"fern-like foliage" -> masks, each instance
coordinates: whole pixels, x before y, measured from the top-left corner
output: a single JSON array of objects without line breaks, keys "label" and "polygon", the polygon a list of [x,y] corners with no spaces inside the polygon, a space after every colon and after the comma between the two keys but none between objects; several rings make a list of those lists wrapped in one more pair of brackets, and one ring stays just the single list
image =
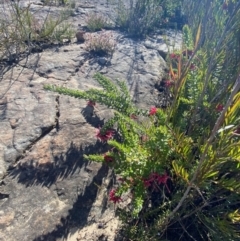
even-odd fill
[{"label": "fern-like foliage", "polygon": [[91,89],[86,91],[82,91],[78,90],[55,86],[49,85],[45,85],[44,89],[53,91],[62,94],[70,96],[81,99],[91,100],[97,102],[126,115],[134,114],[140,112],[134,106],[131,100],[128,89],[126,85],[123,81],[117,81],[118,87],[109,79],[99,73],[98,73],[94,75],[94,77],[104,90]]}]

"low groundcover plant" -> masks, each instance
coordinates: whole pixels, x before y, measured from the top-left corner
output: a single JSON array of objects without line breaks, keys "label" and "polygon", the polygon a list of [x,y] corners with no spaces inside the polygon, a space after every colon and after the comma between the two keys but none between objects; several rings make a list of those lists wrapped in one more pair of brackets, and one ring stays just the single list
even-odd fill
[{"label": "low groundcover plant", "polygon": [[103,29],[103,31],[96,33],[86,33],[84,36],[84,37],[86,41],[86,50],[94,54],[101,55],[99,56],[108,55],[112,55],[114,51],[116,46],[116,42],[113,35],[111,31],[104,31]]}]

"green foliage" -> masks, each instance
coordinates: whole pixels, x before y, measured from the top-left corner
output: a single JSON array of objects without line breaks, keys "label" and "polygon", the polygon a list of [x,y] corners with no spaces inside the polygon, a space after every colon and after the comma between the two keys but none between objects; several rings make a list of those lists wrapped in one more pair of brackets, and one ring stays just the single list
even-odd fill
[{"label": "green foliage", "polygon": [[50,41],[55,42],[56,41],[61,43],[64,39],[71,40],[73,36],[74,32],[71,24],[66,21],[65,21],[68,17],[70,13],[67,11],[63,11],[60,16],[59,18],[55,19],[50,16],[45,20],[45,24],[44,25],[41,29],[40,34],[39,32],[38,38],[41,40],[46,39]]},{"label": "green foliage", "polygon": [[133,113],[137,110],[132,103],[128,92],[126,92],[127,87],[126,87],[124,82],[117,81],[120,83],[120,88],[118,88],[113,84],[111,80],[104,76],[99,73],[95,73],[94,77],[103,88],[102,90],[91,89],[87,91],[82,91],[76,90],[60,87],[47,85],[44,89],[51,90],[57,92],[61,94],[67,95],[82,99],[91,100],[105,105],[110,108],[114,109],[123,114],[128,115],[132,114]]},{"label": "green foliage", "polygon": [[[150,111],[137,109],[132,102],[125,82],[116,81],[115,83],[100,74],[96,74],[95,78],[101,86],[102,90],[91,89],[83,92],[59,87],[48,86],[44,88],[60,93],[101,103],[114,110],[114,116],[103,125],[99,131],[99,138],[107,142],[110,148],[108,152],[102,155],[87,155],[86,159],[105,163],[113,168],[115,173],[121,176],[121,180],[117,182],[117,188],[110,200],[118,203],[125,192],[131,199],[131,204],[124,210],[120,210],[120,215],[124,222],[123,227],[125,234],[129,240],[167,240],[172,241],[187,240],[240,240],[240,234],[239,230],[240,218],[239,206],[240,200],[240,104],[240,75],[239,38],[238,34],[240,23],[240,2],[229,1],[227,11],[222,1],[200,1],[184,0],[185,12],[193,22],[183,28],[183,41],[182,49],[169,54],[168,59],[170,73],[169,76],[171,85],[166,86],[174,99],[166,110],[151,108]],[[200,11],[196,16],[189,16],[189,6]],[[112,128],[117,134],[118,138],[112,138]]]},{"label": "green foliage", "polygon": [[70,3],[69,2],[68,0],[43,0],[42,3],[43,1],[44,5],[53,6],[63,6]]},{"label": "green foliage", "polygon": [[93,32],[98,31],[110,26],[108,20],[104,15],[93,12],[88,14],[85,21],[86,21],[86,25],[89,31]]},{"label": "green foliage", "polygon": [[171,19],[175,18],[177,12],[181,12],[181,1],[171,0],[138,0],[136,1],[130,0],[128,4],[125,5],[124,1],[120,0],[116,0],[117,4],[116,10],[117,16],[115,21],[118,26],[126,30],[130,35],[135,36],[144,36],[155,29],[167,23]]},{"label": "green foliage", "polygon": [[[44,21],[40,21],[31,11],[31,3],[25,8],[20,7],[19,3],[15,2],[11,2],[6,6],[3,5],[3,9],[1,10],[0,31],[1,35],[0,52],[0,58],[4,58],[10,60],[14,60],[14,58],[18,58],[21,53],[25,51],[31,52],[31,49],[37,48],[41,47],[41,43],[46,41],[53,42],[62,42],[64,38],[70,40],[73,36],[73,32],[72,25],[66,21],[70,13],[67,9],[60,12],[59,16],[54,18],[49,14]],[[4,13],[4,9],[11,14],[8,15]]]}]

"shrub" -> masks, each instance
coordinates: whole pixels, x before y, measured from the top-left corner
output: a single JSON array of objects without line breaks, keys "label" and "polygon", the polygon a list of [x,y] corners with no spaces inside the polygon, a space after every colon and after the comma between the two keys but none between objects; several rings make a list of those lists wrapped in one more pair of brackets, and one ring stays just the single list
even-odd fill
[{"label": "shrub", "polygon": [[56,41],[60,42],[64,39],[71,39],[73,35],[71,24],[68,24],[66,21],[69,15],[66,10],[62,11],[57,18],[54,18],[49,14],[46,19],[40,20],[30,12],[31,3],[25,8],[20,8],[19,3],[14,2],[10,2],[5,4],[3,4],[3,8],[1,13],[0,26],[1,39],[0,50],[0,58],[3,58],[9,61],[16,61],[20,54],[26,50],[29,52],[36,47],[39,47],[43,41],[55,42]]},{"label": "shrub", "polygon": [[85,21],[86,21],[86,25],[89,31],[94,32],[100,30],[101,30],[106,27],[110,26],[108,22],[108,20],[104,15],[93,12],[88,14]]},{"label": "shrub", "polygon": [[[186,241],[189,234],[196,239],[200,236],[202,240],[206,240],[208,236],[214,238],[217,234],[218,240],[229,240],[239,238],[239,234],[236,232],[239,221],[238,203],[240,199],[239,192],[240,185],[238,184],[239,168],[239,122],[238,118],[240,111],[239,103],[240,95],[236,92],[240,88],[240,84],[236,85],[226,105],[226,110],[222,111],[210,133],[206,130],[207,137],[201,136],[196,140],[195,135],[186,135],[179,131],[178,127],[169,122],[167,112],[153,107],[149,111],[139,110],[132,103],[124,82],[118,82],[119,89],[107,78],[97,74],[95,77],[105,90],[91,90],[84,92],[58,87],[47,86],[44,88],[79,98],[90,99],[93,107],[98,103],[104,104],[110,108],[116,110],[114,117],[104,124],[102,128],[98,130],[96,137],[102,141],[108,143],[111,147],[109,151],[103,155],[91,155],[85,156],[88,160],[102,162],[114,168],[116,174],[120,175],[117,188],[110,191],[109,198],[115,203],[121,202],[123,193],[130,191],[132,202],[129,210],[121,211],[121,217],[127,224],[125,230],[131,240],[148,240],[152,237],[158,237],[157,232],[162,237],[167,236],[174,240],[178,240],[182,236]],[[172,226],[177,229],[187,230],[185,235],[182,231],[171,236],[168,232],[168,227]],[[147,122],[136,122],[136,118],[142,115],[149,118]],[[221,121],[225,115],[225,122],[231,124],[220,129]],[[114,136],[117,132],[121,140],[114,140]],[[117,123],[117,129],[113,130],[114,123]],[[146,232],[145,224],[148,228]]]},{"label": "shrub", "polygon": [[41,29],[39,33],[39,40],[47,40],[53,42],[57,42],[62,43],[63,40],[66,39],[70,41],[72,38],[74,33],[72,25],[66,21],[66,16],[68,16],[68,12],[63,12],[61,16],[57,19],[52,18],[51,16],[48,16],[45,20],[44,24]]},{"label": "shrub", "polygon": [[76,7],[76,1],[74,0],[72,0],[68,2],[68,4],[71,9],[75,9]]},{"label": "shrub", "polygon": [[173,100],[167,109],[152,107],[148,110],[138,109],[132,102],[127,87],[124,82],[117,81],[115,85],[111,80],[99,74],[94,76],[104,90],[91,89],[85,92],[47,85],[45,88],[59,93],[88,100],[93,109],[96,103],[101,103],[114,110],[114,117],[106,122],[98,131],[96,138],[109,144],[109,152],[84,156],[89,160],[101,162],[113,168],[120,178],[117,182],[117,187],[109,191],[109,200],[116,204],[122,202],[125,192],[131,199],[131,204],[124,209],[118,210],[123,222],[124,234],[128,240],[167,240],[172,241],[187,240],[227,240],[231,241],[240,240],[240,213],[239,209],[240,197],[240,186],[239,181],[240,171],[240,64],[238,35],[240,23],[240,2],[233,2],[233,10],[227,10],[219,0],[198,2],[189,0],[185,0],[192,9],[199,9],[199,16],[191,24],[183,27],[183,44],[182,49],[168,54],[169,78],[165,83],[165,87],[173,96]]},{"label": "shrub", "polygon": [[43,5],[54,6],[62,6],[67,4],[68,2],[69,4],[68,0],[43,0],[41,1],[45,4]]},{"label": "shrub", "polygon": [[135,36],[143,36],[165,24],[170,20],[175,18],[175,20],[180,17],[176,15],[181,15],[181,1],[171,0],[173,1],[165,0],[139,0],[135,1],[131,0],[128,5],[125,5],[123,0],[117,0],[117,6],[115,10],[117,15],[115,21],[118,26],[126,30],[130,35]]},{"label": "shrub", "polygon": [[84,36],[84,37],[86,41],[86,50],[94,54],[96,54],[100,56],[106,55],[113,54],[114,51],[116,46],[116,42],[114,38],[112,33],[108,31],[102,31],[98,33],[86,33]]}]

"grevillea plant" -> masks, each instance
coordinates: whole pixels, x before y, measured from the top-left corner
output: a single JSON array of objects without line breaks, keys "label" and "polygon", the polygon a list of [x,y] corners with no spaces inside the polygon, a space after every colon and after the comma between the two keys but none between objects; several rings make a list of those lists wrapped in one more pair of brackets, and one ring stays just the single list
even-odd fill
[{"label": "grevillea plant", "polygon": [[[217,1],[209,1],[205,0],[200,3],[191,2],[193,9],[198,6],[203,6],[200,12],[201,17],[205,17],[199,23],[183,27],[183,45],[181,50],[173,51],[168,55],[169,71],[169,78],[165,83],[165,87],[173,94],[173,101],[166,110],[153,106],[145,110],[138,109],[131,101],[131,97],[124,82],[114,82],[100,74],[96,74],[95,78],[104,89],[91,89],[87,91],[82,91],[46,85],[46,89],[71,96],[88,100],[88,105],[94,108],[97,103],[103,104],[114,111],[114,116],[97,131],[96,138],[109,144],[109,152],[85,156],[86,159],[104,163],[110,166],[119,177],[115,188],[110,191],[108,199],[115,204],[124,202],[126,195],[131,199],[130,205],[120,211],[120,215],[124,222],[123,228],[128,240],[168,240],[172,241],[185,240],[233,241],[240,240],[240,103],[240,59],[238,55],[239,47],[235,33],[240,25],[240,2],[233,2],[234,9],[226,13],[226,6]],[[215,30],[215,35],[212,31],[211,25]]]},{"label": "grevillea plant", "polygon": [[[213,230],[223,231],[228,227],[232,235],[238,235],[234,230],[234,223],[239,221],[238,214],[238,208],[240,184],[238,183],[240,154],[239,149],[240,141],[239,134],[239,106],[240,96],[236,91],[236,86],[239,85],[240,77],[228,102],[223,109],[215,110],[218,114],[216,123],[208,139],[201,136],[196,140],[190,136],[180,131],[179,127],[175,127],[168,119],[167,112],[155,107],[150,108],[150,110],[138,110],[131,102],[130,97],[123,82],[119,82],[120,88],[115,87],[110,80],[97,73],[94,77],[102,84],[104,90],[91,90],[83,92],[54,86],[46,86],[47,89],[79,98],[85,98],[93,108],[96,103],[101,103],[115,110],[113,118],[106,122],[104,126],[98,131],[96,137],[102,141],[108,143],[111,147],[109,152],[98,155],[89,155],[84,158],[94,161],[102,162],[112,167],[119,176],[118,187],[110,191],[109,198],[115,203],[122,202],[124,192],[131,196],[132,204],[125,216],[128,220],[152,220],[151,232],[146,235],[152,235],[160,230],[166,234],[169,226],[179,222],[191,222],[196,219],[195,227],[205,234],[213,219],[216,226]],[[147,118],[143,123],[138,120],[141,115]],[[120,140],[113,139],[116,132],[120,135]],[[139,234],[143,228],[135,231]],[[225,233],[223,237],[228,237]]]},{"label": "grevillea plant", "polygon": [[[90,160],[106,163],[114,168],[115,173],[120,175],[119,187],[111,192],[110,199],[116,202],[123,200],[119,197],[124,193],[131,191],[133,204],[132,211],[133,216],[136,217],[142,209],[144,201],[150,190],[161,190],[170,194],[170,191],[167,182],[171,183],[170,168],[168,160],[172,150],[170,143],[170,134],[166,124],[166,114],[160,109],[152,107],[148,110],[141,110],[136,108],[132,102],[126,86],[124,82],[118,82],[118,87],[113,84],[109,79],[97,73],[94,78],[101,84],[104,89],[100,90],[92,89],[88,91],[82,92],[59,87],[49,86],[45,86],[45,88],[59,93],[89,100],[88,105],[94,107],[96,103],[104,104],[110,108],[115,110],[114,117],[107,121],[97,132],[96,136],[100,141],[107,142],[111,147],[110,151],[101,155],[89,155],[84,157]],[[144,122],[138,121],[140,116],[144,116],[148,119]],[[114,137],[115,132],[118,132],[121,140],[115,140]]]}]

